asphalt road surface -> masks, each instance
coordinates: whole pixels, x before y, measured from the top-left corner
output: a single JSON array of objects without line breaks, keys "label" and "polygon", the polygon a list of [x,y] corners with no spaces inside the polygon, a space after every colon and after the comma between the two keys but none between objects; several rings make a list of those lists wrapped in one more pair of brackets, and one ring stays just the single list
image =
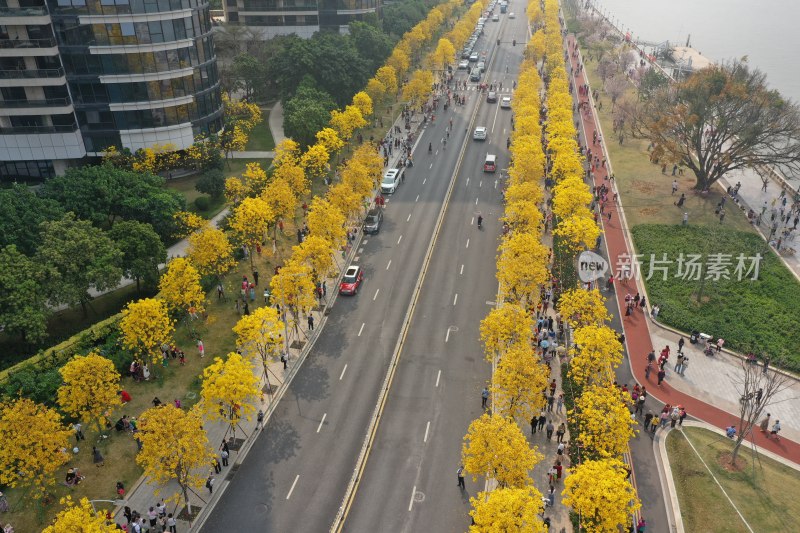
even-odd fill
[{"label": "asphalt road surface", "polygon": [[[434,227],[456,164],[458,149],[479,98],[477,91],[472,90],[466,106],[455,106],[445,113],[440,110],[435,123],[422,130],[414,157],[415,165],[406,170],[406,178],[395,193],[388,198],[383,225],[378,235],[364,237],[355,262],[365,268],[365,280],[357,295],[352,297],[339,296],[315,345],[239,470],[234,473],[230,484],[202,528],[204,532],[242,531],[317,532],[328,530],[333,522],[353,472],[381,386],[399,335]],[[454,122],[447,150],[443,143],[451,117]],[[435,148],[435,156],[426,153],[429,141]],[[482,249],[493,258],[494,244]],[[493,270],[487,262],[485,267],[490,283]],[[477,176],[481,173],[477,163],[471,163]],[[484,237],[495,242],[488,232]]]},{"label": "asphalt road surface", "polygon": [[[344,530],[350,532],[385,531],[465,531],[469,524],[469,498],[484,488],[467,478],[467,491],[463,494],[457,487],[456,471],[459,465],[462,440],[470,422],[481,415],[481,390],[491,377],[491,365],[485,361],[479,337],[479,324],[494,305],[498,286],[496,279],[496,255],[501,233],[502,200],[500,170],[509,166],[506,142],[511,130],[511,111],[485,101],[485,95],[479,94],[480,102],[474,126],[485,126],[490,130],[486,142],[469,140],[458,172],[454,189],[423,285],[419,302],[401,352],[400,360],[381,422],[352,506],[346,518]],[[485,81],[502,83],[504,89],[510,89],[516,77],[527,37],[526,22],[523,17],[510,20],[502,14],[500,22],[487,22],[484,40],[491,56]],[[483,173],[482,167],[487,152],[498,155],[498,173]],[[484,219],[483,230],[478,230],[476,220],[479,211]],[[511,91],[501,91],[498,96],[511,95]],[[498,48],[495,42],[499,36],[503,41]]]}]

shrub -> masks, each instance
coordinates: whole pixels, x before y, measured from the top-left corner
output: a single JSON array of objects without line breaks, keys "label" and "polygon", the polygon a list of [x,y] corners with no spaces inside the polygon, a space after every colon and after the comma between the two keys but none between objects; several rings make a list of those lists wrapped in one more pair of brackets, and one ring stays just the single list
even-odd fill
[{"label": "shrub", "polygon": [[[726,341],[726,347],[742,352],[753,350],[757,355],[769,355],[774,363],[791,370],[800,370],[800,357],[796,351],[800,338],[800,283],[758,235],[728,229],[723,226],[681,226],[646,224],[633,227],[632,232],[636,248],[641,257],[643,279],[648,275],[651,253],[659,260],[665,255],[672,262],[665,281],[661,272],[655,272],[650,280],[645,280],[651,304],[658,303],[661,309],[659,317],[664,323],[686,332],[695,329]],[[730,255],[729,279],[685,280],[677,276],[677,260],[680,254],[701,254],[703,270],[701,278],[706,278],[707,258],[717,254]],[[739,281],[735,271],[739,254],[747,258],[760,254],[761,258],[757,280],[751,280],[752,274]]]},{"label": "shrub", "polygon": [[207,196],[201,196],[196,198],[194,202],[196,207],[198,211],[205,211],[209,209],[210,203],[210,198]]}]

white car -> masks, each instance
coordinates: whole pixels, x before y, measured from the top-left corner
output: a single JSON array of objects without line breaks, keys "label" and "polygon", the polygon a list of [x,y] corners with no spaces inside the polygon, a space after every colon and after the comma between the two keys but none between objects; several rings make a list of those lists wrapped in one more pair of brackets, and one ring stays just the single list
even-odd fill
[{"label": "white car", "polygon": [[467,60],[461,60],[458,65],[458,68],[463,70],[464,69],[469,69],[469,61]]},{"label": "white car", "polygon": [[515,19],[515,15],[512,11],[510,14],[509,12],[508,18],[511,19]]},{"label": "white car", "polygon": [[473,139],[476,140],[486,140],[487,136],[487,128],[485,127],[480,126],[475,128],[473,135]]},{"label": "white car", "polygon": [[381,182],[381,192],[384,194],[392,194],[395,192],[401,181],[402,173],[401,169],[394,168],[386,171]]},{"label": "white car", "polygon": [[510,108],[511,106],[511,97],[509,96],[505,96],[501,98],[500,107],[505,108]]}]

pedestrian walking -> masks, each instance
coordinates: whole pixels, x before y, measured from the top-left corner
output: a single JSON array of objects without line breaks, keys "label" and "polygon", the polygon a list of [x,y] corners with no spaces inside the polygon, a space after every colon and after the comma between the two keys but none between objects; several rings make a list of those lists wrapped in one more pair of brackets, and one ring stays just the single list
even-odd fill
[{"label": "pedestrian walking", "polygon": [[558,427],[557,432],[556,430],[557,442],[562,444],[564,436],[566,432],[566,427],[564,423],[562,422]]},{"label": "pedestrian walking", "polygon": [[658,381],[658,383],[659,387],[665,378],[666,374],[666,372],[663,367],[661,368],[660,368],[657,375]]},{"label": "pedestrian walking", "polygon": [[85,436],[84,436],[82,428],[82,424],[77,422],[72,425],[75,434],[76,440],[79,444],[81,440],[85,440]]},{"label": "pedestrian walking", "polygon": [[264,420],[264,413],[262,409],[259,409],[258,413],[257,414],[257,429],[259,429],[263,430],[264,428],[263,422]]},{"label": "pedestrian walking", "polygon": [[552,435],[555,429],[555,427],[552,422],[552,420],[548,420],[546,427],[546,436],[548,440],[551,440]]},{"label": "pedestrian walking", "polygon": [[457,470],[457,475],[458,487],[463,490],[465,490],[465,489],[464,466],[462,464]]},{"label": "pedestrian walking", "polygon": [[765,418],[763,419],[759,425],[762,433],[766,433],[768,430],[771,414],[767,413]]},{"label": "pedestrian walking", "polygon": [[489,397],[489,391],[487,387],[484,387],[481,393],[482,403],[482,407],[484,410],[487,408],[487,404]]},{"label": "pedestrian walking", "polygon": [[313,315],[309,314],[308,317],[307,321],[308,323],[308,327],[309,331],[313,331],[314,329],[314,320]]},{"label": "pedestrian walking", "polygon": [[98,450],[96,446],[93,446],[92,450],[93,454],[93,462],[97,468],[98,467],[104,466],[104,458],[100,451]]},{"label": "pedestrian walking", "polygon": [[167,517],[167,526],[169,530],[170,533],[177,533],[177,523],[175,518],[174,518],[172,513],[169,513]]}]

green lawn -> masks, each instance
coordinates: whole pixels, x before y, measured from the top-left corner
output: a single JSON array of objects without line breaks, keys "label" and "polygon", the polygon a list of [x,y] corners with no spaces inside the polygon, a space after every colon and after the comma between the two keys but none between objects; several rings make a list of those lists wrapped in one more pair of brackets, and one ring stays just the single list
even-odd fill
[{"label": "green lawn", "polygon": [[685,530],[690,532],[701,531],[710,533],[725,532],[748,532],[747,528],[685,438],[685,433],[744,518],[753,530],[758,532],[795,530],[800,514],[800,501],[796,496],[800,490],[800,472],[760,455],[755,461],[751,449],[744,444],[739,453],[744,468],[736,473],[722,466],[721,458],[732,450],[732,441],[709,431],[698,428],[685,428],[681,431],[671,431],[666,442],[672,474],[678,495]]},{"label": "green lawn", "polygon": [[251,132],[245,151],[273,151],[275,147],[275,143],[269,127],[269,116],[270,110],[267,108],[262,108],[262,120]]},{"label": "green lawn", "polygon": [[[695,329],[726,340],[726,346],[742,352],[750,350],[769,354],[774,362],[788,369],[800,370],[800,357],[796,349],[800,341],[800,285],[780,260],[759,236],[734,230],[718,224],[709,226],[648,224],[639,224],[632,229],[636,251],[642,255],[642,276],[648,275],[651,253],[660,260],[665,253],[670,262],[666,281],[660,271],[655,271],[647,286],[651,304],[659,303],[661,310],[659,318],[667,324],[687,332]],[[686,280],[678,276],[678,258],[680,254],[700,254],[703,271],[699,281]],[[709,256],[715,254],[730,254],[729,280],[704,280],[708,277],[706,266]],[[737,258],[740,253],[746,258],[761,254],[758,277],[754,282],[751,274],[739,281],[735,270],[738,264]],[[751,264],[745,261],[745,271]]]},{"label": "green lawn", "polygon": [[[225,197],[211,198],[208,209],[202,210],[198,209],[194,202],[199,197],[204,195],[195,189],[196,184],[201,175],[196,173],[195,175],[178,178],[167,181],[167,187],[182,194],[186,200],[188,209],[207,219],[213,218],[217,214],[225,207]],[[247,163],[254,162],[261,163],[266,170],[271,165],[272,159],[230,159],[225,162],[223,169],[224,176],[240,176],[245,169]]]}]

